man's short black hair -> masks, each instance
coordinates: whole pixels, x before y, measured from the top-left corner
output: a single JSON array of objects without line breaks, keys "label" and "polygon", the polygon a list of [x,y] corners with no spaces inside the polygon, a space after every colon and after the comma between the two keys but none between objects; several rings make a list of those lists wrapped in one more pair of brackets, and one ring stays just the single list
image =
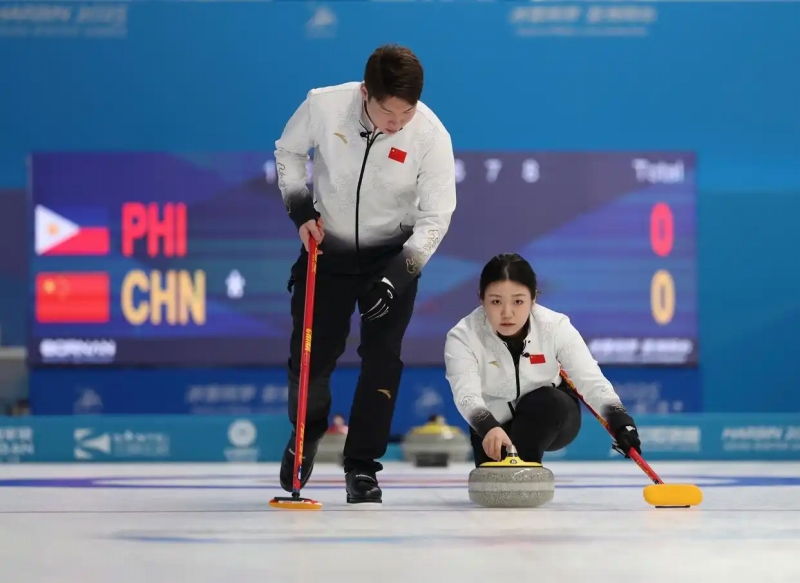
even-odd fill
[{"label": "man's short black hair", "polygon": [[424,77],[422,65],[417,57],[410,49],[397,45],[385,45],[376,49],[369,58],[365,68],[364,81],[369,97],[381,102],[392,97],[403,100],[412,105],[416,105],[422,94]]}]

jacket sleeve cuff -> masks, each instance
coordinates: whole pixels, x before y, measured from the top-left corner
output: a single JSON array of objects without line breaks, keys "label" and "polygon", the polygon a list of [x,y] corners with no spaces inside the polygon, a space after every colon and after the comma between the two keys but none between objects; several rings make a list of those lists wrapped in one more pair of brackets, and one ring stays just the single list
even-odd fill
[{"label": "jacket sleeve cuff", "polygon": [[497,427],[501,427],[501,425],[493,415],[486,408],[481,410],[477,411],[470,421],[470,424],[478,435],[481,437],[485,437],[488,432]]},{"label": "jacket sleeve cuff", "polygon": [[292,196],[288,198],[287,209],[289,216],[292,221],[298,229],[304,224],[309,221],[318,219],[319,215],[314,205],[313,198],[309,193],[305,193]]},{"label": "jacket sleeve cuff", "polygon": [[605,419],[614,434],[622,427],[629,426],[636,427],[635,423],[633,419],[622,405],[615,405],[613,406],[607,406],[603,408],[601,416]]}]

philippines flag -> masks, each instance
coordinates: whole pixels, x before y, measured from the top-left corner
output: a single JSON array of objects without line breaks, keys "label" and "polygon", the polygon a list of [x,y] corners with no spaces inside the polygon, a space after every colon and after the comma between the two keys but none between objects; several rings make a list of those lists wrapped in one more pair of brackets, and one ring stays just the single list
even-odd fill
[{"label": "philippines flag", "polygon": [[72,220],[42,205],[36,205],[35,210],[35,250],[38,256],[48,256],[78,255],[91,256],[108,255],[110,248],[110,235],[108,226],[103,225],[94,212],[90,212],[86,209],[74,210]]}]

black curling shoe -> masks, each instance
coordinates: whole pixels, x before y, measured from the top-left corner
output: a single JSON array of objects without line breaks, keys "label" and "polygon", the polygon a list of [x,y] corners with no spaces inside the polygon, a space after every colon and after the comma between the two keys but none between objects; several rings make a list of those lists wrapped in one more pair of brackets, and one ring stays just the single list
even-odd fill
[{"label": "black curling shoe", "polygon": [[351,504],[366,503],[382,503],[382,491],[378,484],[375,472],[354,469],[346,474],[347,503]]},{"label": "black curling shoe", "polygon": [[[292,432],[290,439],[286,446],[281,463],[279,476],[281,487],[288,492],[292,492],[293,486],[295,455],[294,447],[295,449],[296,433]],[[314,459],[318,449],[319,441],[314,442],[308,441],[304,442],[303,461],[301,469],[301,488],[305,486],[309,479],[313,470],[314,464]]]}]

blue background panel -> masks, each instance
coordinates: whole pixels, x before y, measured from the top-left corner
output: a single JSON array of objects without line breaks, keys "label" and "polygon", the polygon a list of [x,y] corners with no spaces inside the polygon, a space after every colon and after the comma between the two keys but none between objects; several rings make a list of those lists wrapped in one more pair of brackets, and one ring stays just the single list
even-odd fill
[{"label": "blue background panel", "polygon": [[[27,156],[36,151],[269,152],[289,116],[311,87],[360,79],[368,52],[386,41],[406,43],[417,51],[426,67],[425,101],[442,117],[460,151],[693,151],[697,157],[697,286],[703,409],[713,412],[800,411],[800,393],[794,389],[794,352],[800,338],[800,280],[792,271],[798,246],[795,218],[800,210],[800,79],[794,74],[800,42],[795,25],[800,19],[798,2],[461,2],[104,2],[105,15],[80,18],[81,2],[50,2],[51,17],[32,19],[30,11],[43,9],[37,2],[0,2],[0,81],[0,173],[0,218],[21,217],[0,231],[4,254],[0,267],[2,343],[26,345],[28,277],[13,257],[27,259],[25,240],[17,234],[24,223],[16,193],[27,187]],[[636,7],[623,18],[611,9]],[[607,33],[612,28],[625,28],[625,35]]]}]

